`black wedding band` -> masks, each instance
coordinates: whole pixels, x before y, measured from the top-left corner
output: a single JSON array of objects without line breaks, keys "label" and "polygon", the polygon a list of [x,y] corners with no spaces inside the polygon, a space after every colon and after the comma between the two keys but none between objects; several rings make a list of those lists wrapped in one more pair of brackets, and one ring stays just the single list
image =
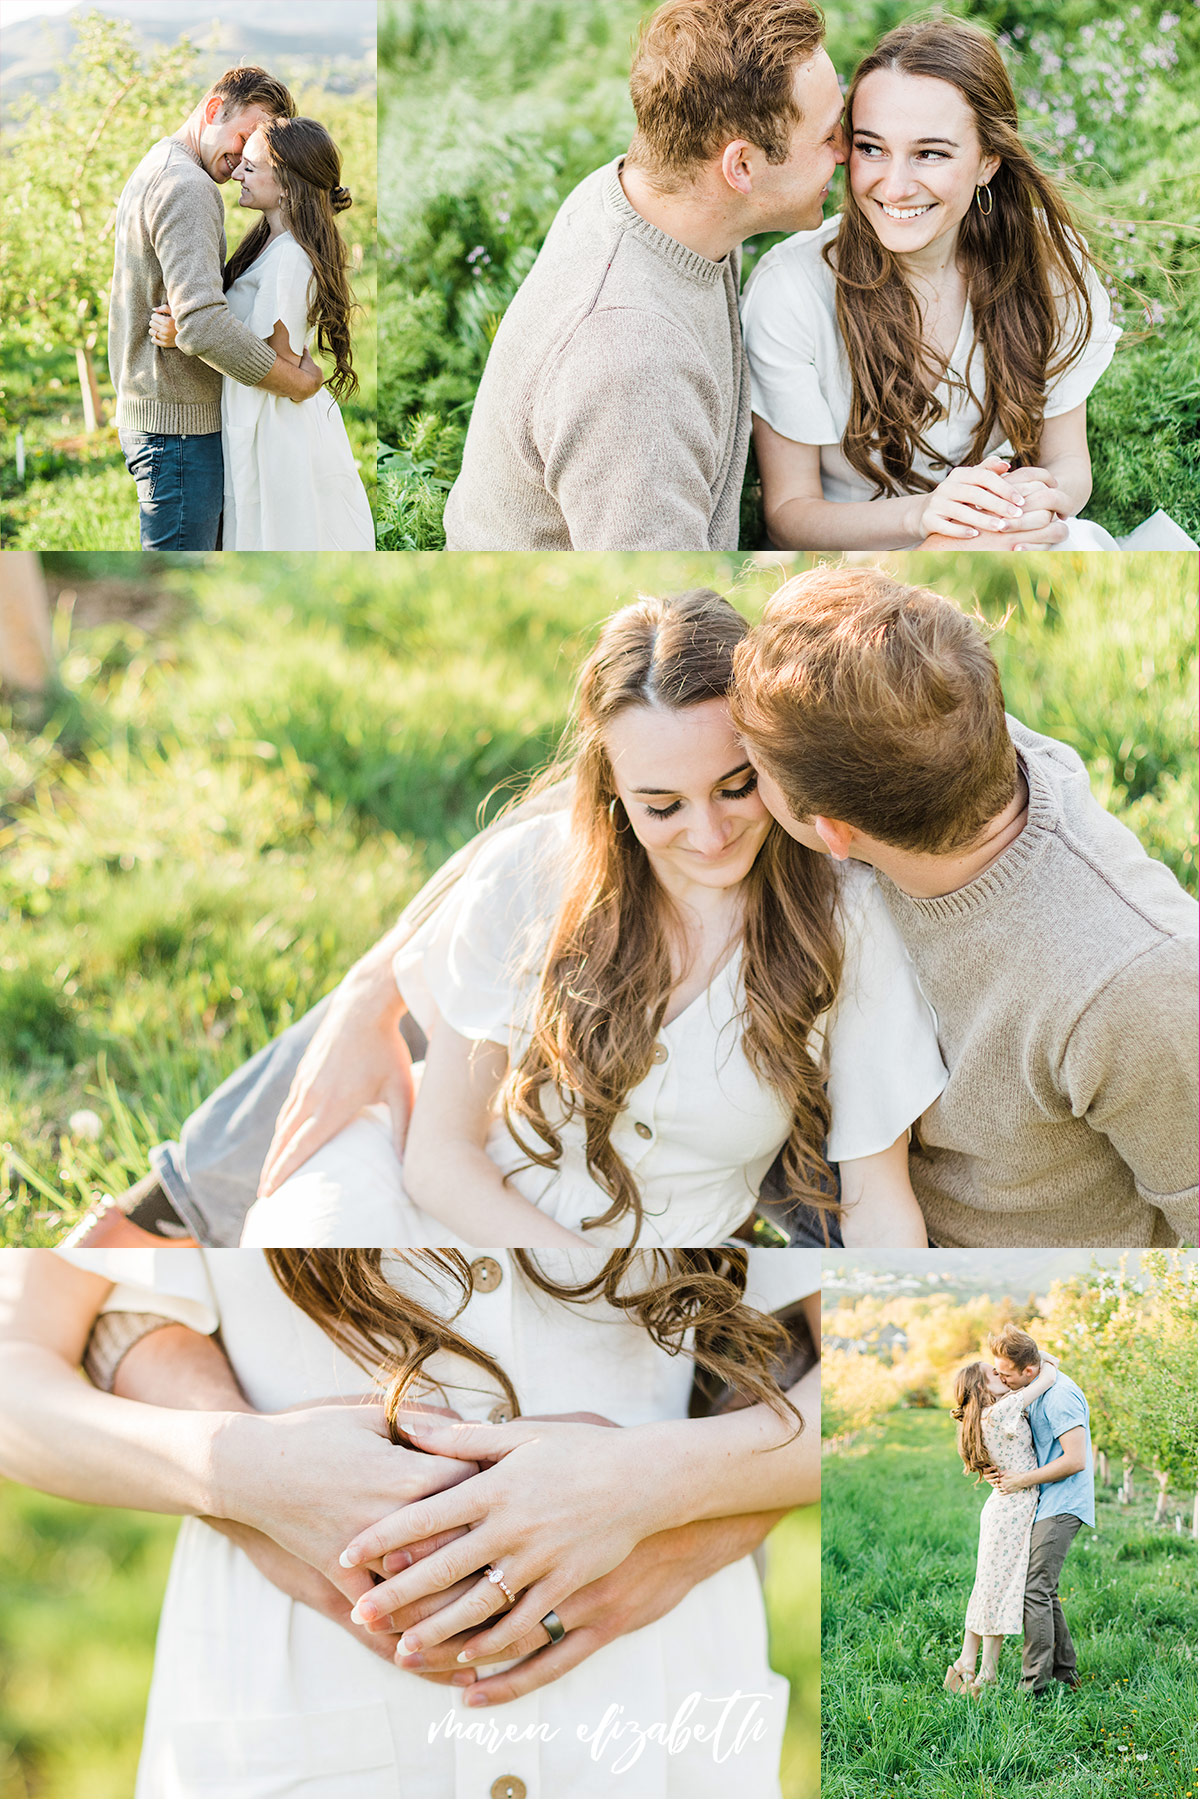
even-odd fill
[{"label": "black wedding band", "polygon": [[542,1618],[541,1622],[547,1631],[552,1645],[562,1641],[566,1634],[566,1629],[556,1612],[552,1610]]}]

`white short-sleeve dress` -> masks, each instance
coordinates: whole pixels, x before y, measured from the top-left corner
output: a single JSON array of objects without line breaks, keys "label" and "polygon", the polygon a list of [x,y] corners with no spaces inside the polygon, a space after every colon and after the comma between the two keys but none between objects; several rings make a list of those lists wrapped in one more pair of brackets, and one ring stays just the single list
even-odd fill
[{"label": "white short-sleeve dress", "polygon": [[[778,1095],[764,1084],[746,1057],[741,1032],[740,954],[733,955],[703,994],[660,1031],[650,1071],[630,1093],[611,1140],[638,1183],[644,1209],[640,1247],[713,1245],[727,1238],[753,1212],[761,1182],[788,1136],[789,1116]],[[565,877],[569,818],[560,811],[509,826],[481,848],[465,874],[395,960],[397,982],[416,1020],[427,1028],[434,1008],[463,1037],[503,1044],[514,1061],[524,1050],[543,959]],[[868,869],[847,863],[840,896],[846,955],[836,1004],[818,1026],[827,1043],[832,1121],[826,1155],[834,1163],[877,1153],[896,1141],[947,1083],[932,1011],[921,993],[906,950]],[[248,1213],[241,1241],[246,1246],[479,1246],[493,1241],[486,1218],[466,1241],[409,1201],[384,1108],[370,1108]],[[563,1155],[556,1170],[533,1167],[499,1116],[488,1131],[487,1152],[518,1193],[572,1231],[604,1213],[610,1201],[587,1170],[584,1123],[579,1116],[561,1123]],[[609,1250],[629,1243],[629,1216],[586,1232],[587,1243]]]},{"label": "white short-sleeve dress", "polygon": [[[1006,1635],[1021,1632],[1031,1530],[1041,1490],[1033,1486],[1007,1495],[993,1488],[981,1511],[976,1576],[965,1617],[966,1628],[981,1635]],[[998,1398],[982,1416],[984,1443],[996,1469],[1025,1473],[1038,1466],[1027,1413],[1020,1393],[1012,1392]]]},{"label": "white short-sleeve dress", "polygon": [[[876,490],[847,460],[840,447],[849,420],[853,393],[849,364],[836,319],[836,278],[823,253],[838,233],[839,214],[814,230],[795,234],[769,250],[756,265],[746,285],[741,304],[743,333],[751,374],[752,410],[782,436],[795,442],[819,446],[824,499],[841,503],[874,499]],[[946,379],[935,390],[946,414],[924,432],[934,457],[918,452],[914,470],[934,482],[967,460],[982,411],[967,389],[978,395],[985,391],[984,352],[975,337],[973,310],[968,299]],[[1051,384],[1046,394],[1045,419],[1063,416],[1084,402],[1112,360],[1120,331],[1113,321],[1109,296],[1089,265],[1086,275],[1093,318],[1092,335],[1077,357]],[[1194,544],[1165,513],[1157,513],[1120,542],[1090,521],[1074,520],[1060,549],[1185,549]],[[999,427],[985,454],[1012,454]]]},{"label": "white short-sleeve dress", "polygon": [[[374,530],[369,505],[337,403],[324,389],[300,404],[225,376],[222,391],[222,441],[225,483],[222,546],[228,550],[374,550]],[[225,297],[231,312],[258,336],[269,340],[279,320],[285,325],[292,352],[301,354],[309,338],[308,298],[313,269],[309,256],[286,230],[275,237],[229,288]]]},{"label": "white short-sleeve dress", "polygon": [[[281,1594],[232,1543],[195,1518],[181,1526],[160,1622],[137,1791],[156,1800],[230,1800],[236,1796],[482,1800],[491,1793],[523,1792],[533,1800],[633,1800],[776,1795],[789,1683],[769,1668],[762,1591],[753,1560],[747,1556],[700,1583],[664,1618],[613,1641],[546,1689],[477,1715],[462,1709],[457,1693],[384,1663],[332,1622]],[[455,1328],[502,1363],[526,1413],[594,1410],[625,1427],[687,1416],[693,1369],[689,1355],[669,1356],[625,1313],[602,1300],[564,1305],[528,1283],[508,1252],[495,1249]],[[60,1253],[118,1284],[105,1309],[163,1312],[201,1331],[217,1329],[246,1398],[265,1412],[369,1390],[369,1381],[283,1293],[260,1254],[243,1250]],[[747,1301],[774,1311],[820,1287],[819,1252],[751,1251]],[[440,1354],[426,1369],[464,1419],[485,1420],[498,1400],[474,1365]],[[425,1305],[449,1311],[462,1296],[442,1273],[391,1255],[383,1262],[389,1281]],[[596,1271],[601,1255],[588,1250],[536,1252],[548,1276],[577,1283]]]}]

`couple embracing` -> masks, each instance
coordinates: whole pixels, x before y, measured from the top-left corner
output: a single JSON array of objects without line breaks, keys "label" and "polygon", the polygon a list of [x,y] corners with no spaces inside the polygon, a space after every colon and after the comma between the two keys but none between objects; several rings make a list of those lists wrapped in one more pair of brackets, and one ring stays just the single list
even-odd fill
[{"label": "couple embracing", "polygon": [[[156,1174],[74,1233],[75,1244],[112,1243],[120,1230],[261,1247],[412,1246],[661,1249],[763,1238],[765,1213],[777,1242],[893,1246],[1175,1245],[1195,1230],[1195,903],[1095,799],[1076,753],[1006,716],[997,666],[981,626],[945,597],[868,567],[822,567],[785,582],[753,628],[715,591],[639,600],[606,620],[579,679],[573,725],[560,758],[504,816],[458,853],[327,1000],[236,1072],[154,1157]],[[414,1100],[413,1050],[424,1055]]]},{"label": "couple embracing", "polygon": [[[185,550],[373,549],[372,518],[337,403],[355,393],[347,251],[335,218],[352,204],[335,143],[319,121],[299,117],[287,86],[260,68],[231,68],[215,83],[177,132],[154,145],[131,174],[117,206],[108,352],[121,448],[137,487],[142,549]],[[232,178],[241,185],[240,207],[261,215],[227,263],[221,187]],[[335,364],[327,382],[308,351],[313,338]]]},{"label": "couple embracing", "polygon": [[[1122,543],[1078,516],[1092,492],[1086,398],[1111,361],[1118,336],[1103,273],[1056,182],[1041,169],[1022,138],[1012,85],[995,39],[979,26],[947,15],[898,24],[857,67],[844,98],[823,41],[825,20],[810,0],[666,0],[644,25],[630,77],[636,130],[627,154],[589,176],[567,197],[496,335],[474,405],[460,474],[445,507],[447,546],[455,550],[717,550],[734,548],[752,426],[768,536],[777,549],[1196,548],[1161,511]],[[794,233],[762,256],[741,292],[740,253],[748,238]],[[848,166],[842,213],[823,222],[822,205],[839,163]]]},{"label": "couple embracing", "polygon": [[1032,1696],[1047,1695],[1056,1683],[1072,1689],[1080,1686],[1075,1650],[1057,1592],[1064,1560],[1081,1526],[1095,1524],[1093,1466],[1087,1401],[1082,1391],[1028,1333],[1010,1322],[988,1339],[993,1362],[976,1361],[960,1370],[955,1379],[955,1416],[964,1471],[988,1480],[994,1488],[981,1513],[976,1579],[967,1608],[962,1652],[946,1672],[946,1689],[978,1695],[998,1683],[998,1664],[1004,1636],[1024,1630],[1020,1690]]}]

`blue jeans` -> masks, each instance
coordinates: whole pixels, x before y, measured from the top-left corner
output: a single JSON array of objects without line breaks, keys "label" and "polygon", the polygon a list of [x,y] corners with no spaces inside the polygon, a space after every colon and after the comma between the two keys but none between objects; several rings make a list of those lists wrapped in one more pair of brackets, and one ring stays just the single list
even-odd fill
[{"label": "blue jeans", "polygon": [[141,547],[145,550],[209,550],[216,549],[223,504],[224,481],[221,433],[188,436],[122,431],[118,435],[129,471],[136,481],[139,505]]}]

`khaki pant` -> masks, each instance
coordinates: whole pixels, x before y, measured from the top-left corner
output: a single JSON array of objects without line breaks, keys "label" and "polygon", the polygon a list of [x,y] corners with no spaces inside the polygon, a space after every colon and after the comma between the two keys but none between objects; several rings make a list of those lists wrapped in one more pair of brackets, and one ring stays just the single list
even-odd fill
[{"label": "khaki pant", "polygon": [[1047,1688],[1052,1680],[1069,1680],[1076,1675],[1076,1653],[1057,1594],[1058,1585],[1065,1557],[1083,1521],[1070,1513],[1036,1520],[1032,1528],[1024,1603],[1024,1641],[1020,1689],[1034,1693]]}]

